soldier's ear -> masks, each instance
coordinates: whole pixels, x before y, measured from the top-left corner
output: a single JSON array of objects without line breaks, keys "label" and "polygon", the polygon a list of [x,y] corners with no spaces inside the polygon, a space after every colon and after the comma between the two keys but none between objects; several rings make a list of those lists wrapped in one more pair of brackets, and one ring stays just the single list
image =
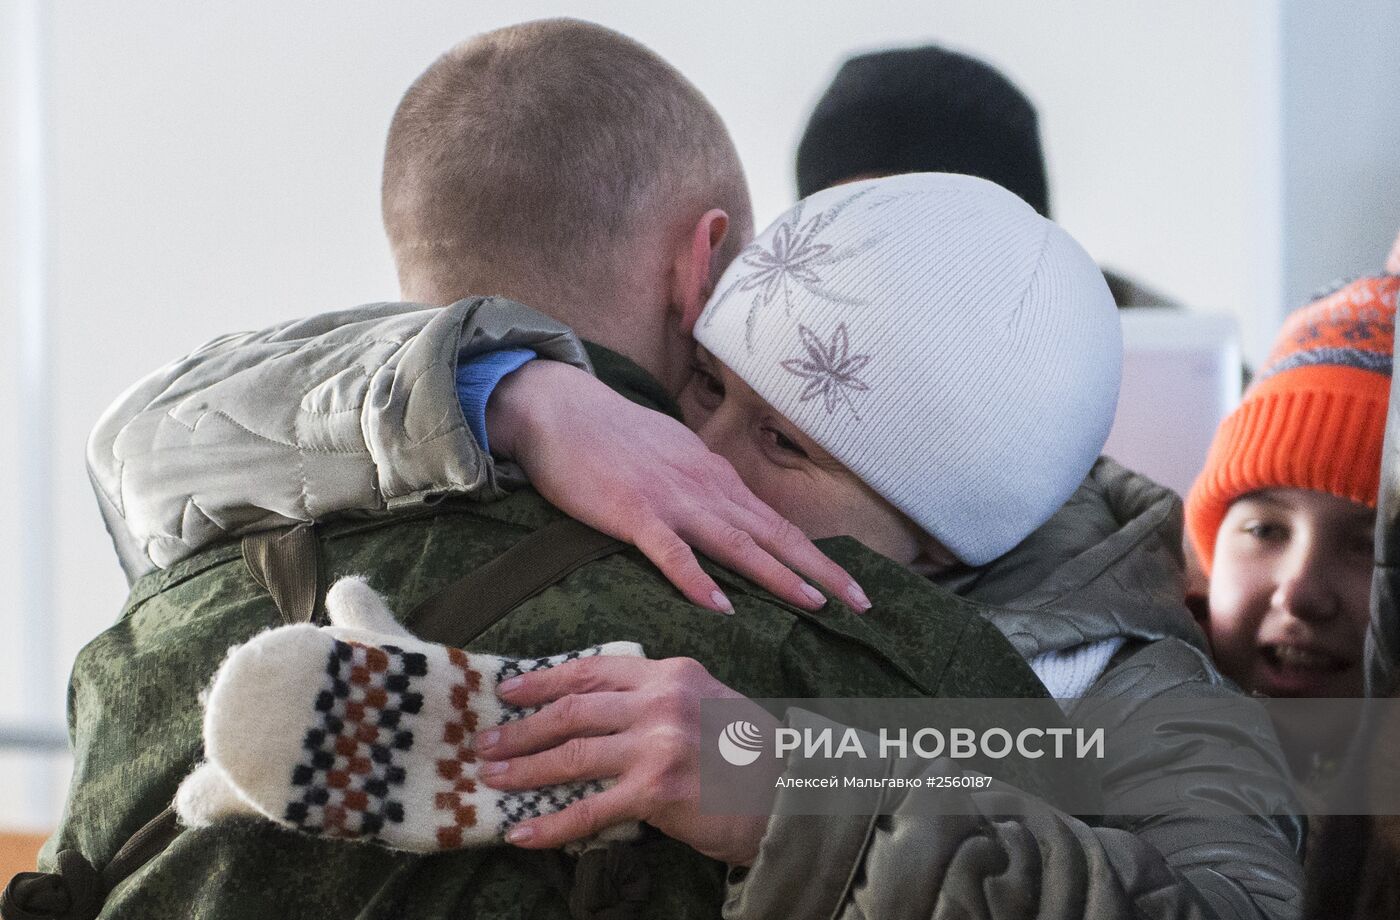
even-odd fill
[{"label": "soldier's ear", "polygon": [[681,330],[689,336],[700,314],[713,291],[721,270],[720,262],[724,241],[730,230],[730,217],[723,209],[711,209],[701,216],[690,230],[676,257],[673,267],[671,301],[679,311]]}]

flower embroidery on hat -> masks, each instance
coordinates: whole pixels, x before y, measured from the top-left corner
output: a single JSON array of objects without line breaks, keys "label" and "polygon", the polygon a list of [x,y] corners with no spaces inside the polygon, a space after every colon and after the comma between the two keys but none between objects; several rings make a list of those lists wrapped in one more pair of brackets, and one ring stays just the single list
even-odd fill
[{"label": "flower embroidery on hat", "polygon": [[[746,322],[746,346],[751,353],[754,345],[754,326],[759,310],[781,299],[786,314],[792,314],[794,288],[799,288],[814,298],[845,306],[859,306],[864,302],[861,298],[836,292],[825,286],[822,270],[852,258],[876,246],[885,234],[877,233],[846,245],[818,241],[822,233],[845,209],[871,192],[868,188],[850,196],[804,221],[804,205],[800,202],[782,223],[778,225],[767,242],[757,240],[749,245],[737,260],[742,270],[732,284],[717,300],[722,302],[734,294],[755,290]],[[887,204],[893,196],[869,202],[875,206]],[[707,326],[713,318],[714,312],[705,320]]]},{"label": "flower embroidery on hat", "polygon": [[850,355],[846,323],[840,323],[833,332],[830,343],[826,344],[809,328],[799,324],[798,329],[801,343],[806,352],[806,357],[785,360],[779,363],[785,370],[808,380],[798,400],[804,402],[821,395],[826,413],[832,414],[842,402],[859,422],[860,418],[848,391],[868,391],[870,386],[856,376],[869,363],[870,355]]}]

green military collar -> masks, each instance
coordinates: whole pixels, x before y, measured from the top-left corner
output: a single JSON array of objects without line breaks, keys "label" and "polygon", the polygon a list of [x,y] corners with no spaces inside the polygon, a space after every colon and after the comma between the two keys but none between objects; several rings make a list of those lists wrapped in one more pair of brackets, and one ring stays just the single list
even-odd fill
[{"label": "green military collar", "polygon": [[595,342],[585,340],[583,344],[598,378],[619,393],[634,402],[677,419],[681,419],[680,409],[672,396],[649,374],[632,360]]}]

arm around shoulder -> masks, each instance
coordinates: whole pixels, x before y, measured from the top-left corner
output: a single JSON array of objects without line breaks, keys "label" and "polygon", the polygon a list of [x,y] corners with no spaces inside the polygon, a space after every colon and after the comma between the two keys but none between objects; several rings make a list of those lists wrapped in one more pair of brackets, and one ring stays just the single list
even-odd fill
[{"label": "arm around shoulder", "polygon": [[520,304],[499,298],[468,298],[443,309],[411,304],[377,304],[299,320],[256,332],[224,336],[148,376],[119,397],[96,424],[88,443],[88,470],[129,579],[172,564],[213,543],[250,532],[352,511],[381,511],[414,505],[445,494],[490,498],[500,494],[493,465],[473,439],[457,400],[454,373],[457,362],[496,348],[529,347],[542,356],[590,369],[583,347],[567,327]]}]

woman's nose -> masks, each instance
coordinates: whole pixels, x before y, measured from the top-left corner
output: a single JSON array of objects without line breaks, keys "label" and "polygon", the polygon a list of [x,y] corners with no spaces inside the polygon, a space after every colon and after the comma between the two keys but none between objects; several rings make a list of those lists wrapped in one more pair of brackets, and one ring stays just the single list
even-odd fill
[{"label": "woman's nose", "polygon": [[725,446],[734,447],[738,442],[739,433],[745,428],[747,415],[734,399],[725,399],[694,429],[696,433],[711,451],[723,455]]}]

